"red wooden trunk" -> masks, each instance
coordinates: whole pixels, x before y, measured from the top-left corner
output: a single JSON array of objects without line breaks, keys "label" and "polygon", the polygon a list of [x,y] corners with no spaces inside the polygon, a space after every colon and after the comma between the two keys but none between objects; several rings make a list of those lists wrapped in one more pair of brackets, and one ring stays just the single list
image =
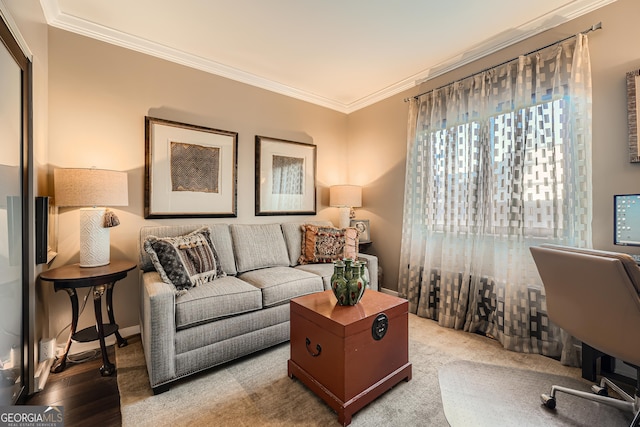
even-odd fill
[{"label": "red wooden trunk", "polygon": [[[296,377],[319,396],[338,413],[338,421],[344,425],[349,425],[353,414],[402,380],[410,381],[412,372],[411,365],[408,361],[408,304],[406,300],[368,289],[359,303],[354,306],[339,306],[330,290],[293,299],[290,304],[291,318],[291,358],[288,363],[289,377]],[[374,321],[378,330],[378,340],[374,335]]]}]

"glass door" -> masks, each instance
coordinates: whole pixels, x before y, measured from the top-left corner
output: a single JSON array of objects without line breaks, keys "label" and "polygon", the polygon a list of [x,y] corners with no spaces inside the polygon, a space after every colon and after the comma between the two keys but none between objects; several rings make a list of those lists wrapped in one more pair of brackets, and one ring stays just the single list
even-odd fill
[{"label": "glass door", "polygon": [[0,95],[0,406],[14,405],[23,392],[25,383],[25,337],[24,329],[26,314],[24,309],[25,291],[28,287],[27,270],[28,257],[25,221],[28,206],[25,194],[26,183],[26,147],[28,143],[26,139],[25,124],[27,120],[26,111],[27,71],[29,67],[26,58],[9,32],[3,19],[0,19]]}]

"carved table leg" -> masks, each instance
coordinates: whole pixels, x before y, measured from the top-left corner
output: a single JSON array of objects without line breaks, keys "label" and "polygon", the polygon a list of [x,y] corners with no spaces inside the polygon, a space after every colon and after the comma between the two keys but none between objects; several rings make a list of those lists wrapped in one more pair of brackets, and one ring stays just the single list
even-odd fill
[{"label": "carved table leg", "polygon": [[[107,285],[107,312],[110,324],[114,325],[116,324],[113,311],[113,306],[112,302],[113,296],[113,289],[115,282]],[[118,330],[115,332],[116,340],[117,338],[118,347],[122,348],[128,344],[127,340],[121,336]]]},{"label": "carved table leg", "polygon": [[101,351],[102,353],[103,365],[100,370],[102,376],[111,376],[115,371],[115,365],[111,364],[108,358],[105,342],[103,321],[102,320],[102,310],[101,306],[102,296],[105,289],[105,285],[100,285],[94,287],[94,308],[96,320],[96,327],[98,332]]}]

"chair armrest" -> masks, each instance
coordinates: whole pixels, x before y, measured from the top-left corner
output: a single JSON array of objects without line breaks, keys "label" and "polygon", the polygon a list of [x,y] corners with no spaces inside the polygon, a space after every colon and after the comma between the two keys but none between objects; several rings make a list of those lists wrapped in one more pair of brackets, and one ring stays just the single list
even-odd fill
[{"label": "chair armrest", "polygon": [[378,277],[378,260],[376,256],[368,254],[359,253],[357,258],[366,260],[367,266],[369,273],[369,288],[373,290],[379,290]]},{"label": "chair armrest", "polygon": [[175,335],[176,331],[175,320],[175,288],[163,282],[156,271],[141,273],[142,286],[141,311],[141,331],[143,347],[151,386],[155,387],[165,382],[175,378]]}]

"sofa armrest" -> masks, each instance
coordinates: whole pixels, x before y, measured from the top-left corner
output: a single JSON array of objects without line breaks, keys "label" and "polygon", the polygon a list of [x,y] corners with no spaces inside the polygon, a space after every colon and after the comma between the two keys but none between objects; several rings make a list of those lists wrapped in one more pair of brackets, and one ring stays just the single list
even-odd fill
[{"label": "sofa armrest", "polygon": [[358,257],[366,260],[367,264],[367,268],[369,272],[369,285],[370,289],[375,290],[379,290],[378,277],[378,260],[376,256],[362,253],[358,253]]},{"label": "sofa armrest", "polygon": [[156,271],[142,273],[141,324],[141,331],[143,347],[151,386],[156,387],[170,380],[175,378],[175,336],[176,332],[175,319],[175,288],[163,282]]}]

